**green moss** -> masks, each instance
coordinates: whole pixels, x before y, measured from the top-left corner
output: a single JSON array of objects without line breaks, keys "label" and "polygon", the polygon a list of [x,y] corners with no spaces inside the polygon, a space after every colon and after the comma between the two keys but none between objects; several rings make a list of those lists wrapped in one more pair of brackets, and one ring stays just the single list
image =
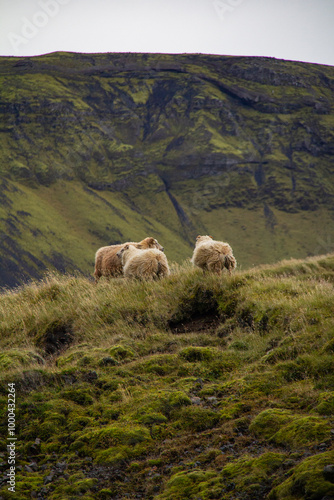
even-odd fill
[{"label": "green moss", "polygon": [[100,490],[99,491],[99,496],[101,500],[109,500],[113,493],[114,492],[110,489],[104,488]]},{"label": "green moss", "polygon": [[80,432],[77,439],[71,444],[71,449],[80,451],[81,455],[88,456],[94,455],[102,449],[108,448],[109,449],[108,453],[112,456],[117,455],[119,445],[121,449],[120,453],[126,453],[131,447],[139,443],[151,441],[150,435],[148,429],[145,427],[125,422],[121,423],[109,425],[99,429],[88,430],[82,433]]},{"label": "green moss", "polygon": [[201,432],[205,430],[210,429],[216,426],[220,422],[220,417],[218,413],[214,411],[204,408],[197,406],[188,406],[190,407],[185,407],[173,413],[173,418],[178,418],[175,424],[177,428],[187,429],[196,432]]},{"label": "green moss", "polygon": [[[296,346],[285,346],[283,347],[279,347],[273,350],[265,356],[264,356],[263,360],[268,363],[273,364],[277,363],[279,361],[292,359],[296,358],[298,354],[298,350]],[[293,366],[292,364],[288,366]]]},{"label": "green moss", "polygon": [[137,365],[136,370],[142,373],[150,373],[155,374],[161,376],[165,376],[173,373],[178,367],[179,369],[179,364],[177,358],[173,355],[164,354],[164,355],[159,354],[155,355],[152,355],[149,360],[142,361],[141,363]]},{"label": "green moss", "polygon": [[[49,420],[45,420],[39,427],[38,432],[38,434],[43,441],[44,443],[48,441],[52,443],[54,439],[59,433],[59,423],[56,421]],[[64,424],[64,420],[62,423]]]},{"label": "green moss", "polygon": [[46,393],[41,397],[44,398],[43,404],[44,402],[46,411],[55,412],[65,416],[66,417],[72,412],[74,412],[80,410],[80,406],[79,408],[74,402],[64,399],[63,400],[60,396],[58,399],[47,399]]},{"label": "green moss", "polygon": [[191,400],[183,391],[156,391],[152,388],[149,394],[142,395],[143,399],[138,406],[138,407],[134,412],[131,403],[129,406],[130,413],[127,414],[135,421],[139,422],[150,427],[150,428],[156,424],[163,424],[174,415],[174,412],[185,406],[191,405]]},{"label": "green moss", "polygon": [[70,432],[73,432],[81,430],[88,426],[92,426],[94,423],[94,419],[91,417],[82,416],[78,416],[76,417],[72,417],[69,422],[68,428]]},{"label": "green moss", "polygon": [[[78,473],[71,475],[68,479],[62,478],[56,482],[56,485],[50,495],[51,500],[60,500],[64,498],[74,499],[80,497],[89,499],[94,498],[94,494],[92,490],[99,480],[91,478],[86,478],[83,473]],[[90,490],[92,496],[89,495]]]},{"label": "green moss", "polygon": [[44,359],[38,354],[35,352],[23,349],[13,349],[0,354],[0,370],[17,369],[25,367],[30,365],[43,364],[45,363]]},{"label": "green moss", "polygon": [[147,410],[144,414],[138,416],[137,419],[138,422],[148,426],[152,426],[154,424],[159,424],[167,422],[168,419],[161,413],[156,412]]},{"label": "green moss", "polygon": [[231,420],[240,416],[240,415],[244,409],[245,405],[242,403],[234,403],[236,404],[232,404],[224,406],[222,410],[220,412],[220,418],[222,421],[226,421]]},{"label": "green moss", "polygon": [[272,474],[279,469],[285,459],[285,455],[277,453],[268,452],[257,458],[245,457],[232,462],[223,468],[220,474],[213,471],[208,471],[196,470],[192,472],[181,471],[173,475],[166,485],[165,490],[162,494],[157,496],[159,500],[166,499],[181,500],[188,498],[194,500],[198,498],[209,499],[232,498],[236,492],[261,498],[265,491],[269,488],[272,481]]},{"label": "green moss", "polygon": [[[196,470],[191,472],[180,472],[173,475],[166,485],[165,492],[157,496],[157,500],[162,500],[166,499],[175,500],[182,500],[186,498],[194,499],[195,495],[203,493],[207,489],[208,481],[215,477],[215,472]],[[203,498],[209,498],[208,496]]]},{"label": "green moss", "polygon": [[318,417],[306,416],[304,417],[294,417],[292,422],[286,425],[273,435],[272,439],[275,443],[280,444],[287,445],[291,447],[310,446],[329,440],[331,436],[330,433],[331,427],[329,423]]},{"label": "green moss", "polygon": [[4,488],[3,486],[0,490],[0,493],[3,498],[7,500],[14,498],[20,500],[25,500],[31,498],[31,492],[38,490],[43,482],[43,475],[38,472],[31,473],[27,476],[21,473],[16,470],[16,477],[15,494],[7,489],[8,485]]},{"label": "green moss", "polygon": [[77,388],[69,389],[63,391],[62,394],[63,398],[67,399],[76,403],[83,406],[87,406],[91,405],[94,401],[93,397],[91,396],[91,392],[90,388],[85,390],[82,386]]},{"label": "green moss", "polygon": [[296,415],[287,410],[270,409],[262,412],[253,420],[249,430],[260,436],[273,441],[278,444],[283,444],[291,447],[310,446],[324,441],[330,438],[330,426],[327,421],[318,417]]},{"label": "green moss", "polygon": [[205,464],[213,462],[217,457],[221,457],[222,455],[222,451],[219,449],[212,448],[203,452],[197,457],[199,462],[200,462],[203,464]]},{"label": "green moss", "polygon": [[331,498],[334,494],[334,484],[324,478],[324,467],[334,463],[334,453],[331,451],[307,458],[294,468],[290,477],[277,487],[273,489],[268,498],[271,500],[296,500],[302,498],[313,500],[320,500],[324,498]]},{"label": "green moss", "polygon": [[134,357],[134,353],[132,350],[121,345],[114,345],[109,351],[110,355],[117,360],[121,360],[130,359]]},{"label": "green moss", "polygon": [[147,453],[147,444],[138,444],[131,446],[123,445],[119,445],[116,447],[111,447],[107,449],[100,451],[100,450],[95,453],[95,459],[98,464],[106,464],[113,465],[118,464],[143,455],[145,453]]},{"label": "green moss", "polygon": [[315,409],[320,415],[333,415],[334,413],[334,394],[330,392],[319,393],[319,400],[318,404]]},{"label": "green moss", "polygon": [[167,398],[167,401],[166,401],[168,409],[172,409],[179,408],[185,406],[191,405],[191,400],[184,392],[180,391],[174,391],[176,392],[172,392]]},{"label": "green moss", "polygon": [[269,409],[262,412],[254,418],[250,426],[250,431],[251,431],[267,439],[271,438],[280,428],[290,422],[293,414],[289,410],[273,409]]},{"label": "green moss", "polygon": [[215,354],[214,350],[204,347],[187,347],[180,351],[179,355],[186,360],[190,362],[202,361],[211,360],[214,358]]},{"label": "green moss", "polygon": [[319,355],[317,354],[306,354],[297,357],[295,361],[283,363],[277,369],[281,371],[284,377],[288,382],[296,380],[301,380],[312,377],[318,379],[332,372],[334,368],[334,363],[333,356],[328,354]]},{"label": "green moss", "polygon": [[256,489],[258,490],[258,494],[261,495],[261,485],[263,486],[270,483],[271,476],[282,464],[285,459],[285,455],[280,453],[267,452],[257,458],[244,457],[232,462],[224,467],[221,474],[223,481],[233,481],[236,486],[237,490],[245,490],[256,494]]},{"label": "green moss", "polygon": [[105,349],[93,348],[88,349],[84,347],[76,348],[71,348],[64,354],[58,357],[57,361],[57,365],[62,368],[68,368],[77,366],[80,367],[89,366],[93,367],[98,366],[99,363],[104,364],[100,362],[107,354]]},{"label": "green moss", "polygon": [[155,459],[146,460],[148,461],[146,462],[148,466],[153,467],[158,467],[162,465],[163,465],[163,460],[159,458]]},{"label": "green moss", "polygon": [[235,355],[232,351],[226,352],[228,351],[222,352],[219,347],[214,348],[210,347],[196,347],[190,346],[180,351],[179,356],[188,362],[194,364],[194,366],[189,373],[193,373],[195,375],[212,379],[217,379],[223,377],[237,366],[242,363],[242,354]]},{"label": "green moss", "polygon": [[233,349],[237,351],[245,351],[249,350],[249,346],[247,342],[239,340],[239,341],[232,342],[229,346],[230,349]]}]

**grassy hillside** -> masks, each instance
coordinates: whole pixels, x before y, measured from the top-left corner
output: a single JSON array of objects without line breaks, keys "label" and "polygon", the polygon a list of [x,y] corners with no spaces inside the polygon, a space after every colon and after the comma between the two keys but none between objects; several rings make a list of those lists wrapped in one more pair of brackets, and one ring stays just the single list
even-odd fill
[{"label": "grassy hillside", "polygon": [[[173,273],[168,279],[153,283],[130,282],[123,279],[101,282],[96,286],[83,276],[48,274],[43,280],[0,295],[1,451],[3,472],[7,471],[7,384],[16,384],[16,499],[36,498],[59,499],[143,499],[147,500],[220,499],[320,500],[334,497],[333,447],[334,411],[334,316],[334,254],[304,260],[290,260],[218,277],[203,274],[186,263],[173,266]],[[5,499],[13,498],[3,475],[0,496]]]},{"label": "grassy hillside", "polygon": [[333,251],[334,232],[333,215],[334,184],[333,179],[334,67],[262,58],[233,57],[189,54],[181,55],[155,54],[92,54],[54,53],[49,55],[27,58],[0,58],[0,285],[15,286],[30,277],[41,277],[47,268],[92,273],[95,250],[100,246],[152,235],[164,244],[170,259],[180,262],[191,255],[195,237],[201,232],[231,242],[242,268],[288,257],[303,257]]}]

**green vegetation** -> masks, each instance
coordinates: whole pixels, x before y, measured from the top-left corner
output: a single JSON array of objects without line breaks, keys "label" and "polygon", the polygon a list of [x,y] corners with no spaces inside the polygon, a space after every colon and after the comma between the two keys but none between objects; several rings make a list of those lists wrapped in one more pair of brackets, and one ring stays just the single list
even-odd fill
[{"label": "green vegetation", "polygon": [[[333,311],[334,289],[334,255],[301,260],[288,260],[219,277],[194,269],[187,263],[172,266],[172,276],[158,282],[146,283],[122,279],[102,280],[96,285],[82,275],[49,273],[41,280],[0,294],[1,384],[0,443],[3,474],[7,473],[7,383],[16,383],[16,498],[23,500],[43,496],[50,499],[141,498],[156,500],[263,498],[278,500],[320,499],[334,496],[334,456],[333,439],[334,417],[334,322]],[[1,476],[0,497],[13,498],[7,488],[6,476]]]},{"label": "green vegetation", "polygon": [[133,54],[91,54],[55,53],[43,56],[27,58],[1,57],[0,80],[1,95],[0,160],[0,253],[1,267],[0,286],[15,286],[31,278],[40,278],[47,269],[92,274],[95,252],[100,246],[154,236],[162,243],[170,260],[180,263],[191,256],[196,236],[203,233],[231,243],[240,266],[244,269],[290,257],[299,258],[332,252],[334,237],[333,210],[333,110],[334,68],[325,66],[263,58],[231,57],[203,55]]}]

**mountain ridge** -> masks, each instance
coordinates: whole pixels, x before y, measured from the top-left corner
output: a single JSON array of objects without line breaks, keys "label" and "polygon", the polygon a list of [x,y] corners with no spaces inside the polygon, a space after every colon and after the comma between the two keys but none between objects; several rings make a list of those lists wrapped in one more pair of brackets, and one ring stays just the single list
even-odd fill
[{"label": "mountain ridge", "polygon": [[[334,193],[332,159],[334,151],[333,116],[334,67],[273,59],[194,54],[140,54],[130,53],[98,54],[52,53],[44,56],[17,58],[1,58],[0,131],[0,175],[3,180],[1,218],[0,258],[7,277],[0,284],[13,286],[30,277],[41,276],[47,267],[91,273],[95,251],[99,246],[142,238],[151,233],[162,240],[170,259],[180,262],[191,255],[194,239],[201,231],[231,242],[241,264],[245,267],[286,257],[301,257],[332,250]],[[305,230],[311,234],[316,244],[304,237]],[[24,254],[27,237],[31,257]],[[82,211],[77,210],[73,201],[77,196]],[[62,232],[55,224],[63,223]],[[258,249],[259,238],[264,244]],[[248,251],[244,246],[245,234]]]}]

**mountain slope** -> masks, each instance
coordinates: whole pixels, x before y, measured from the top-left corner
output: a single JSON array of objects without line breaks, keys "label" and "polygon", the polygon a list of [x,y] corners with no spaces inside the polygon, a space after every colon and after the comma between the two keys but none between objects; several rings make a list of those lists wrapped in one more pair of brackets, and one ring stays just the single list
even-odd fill
[{"label": "mountain slope", "polygon": [[334,494],[333,462],[334,388],[334,320],[333,316],[334,254],[305,260],[291,260],[219,277],[203,273],[187,265],[174,268],[171,276],[158,282],[142,283],[120,279],[95,285],[85,278],[52,274],[39,281],[15,291],[0,294],[0,441],[2,452],[0,498],[11,499],[13,494],[8,488],[8,393],[16,396],[15,419],[15,498],[22,500],[33,498],[58,499],[143,499],[148,500],[245,499],[293,500],[333,498]]},{"label": "mountain slope", "polygon": [[135,54],[91,54],[55,53],[44,56],[28,58],[1,58],[0,133],[0,170],[2,179],[0,217],[1,285],[14,285],[30,276],[41,276],[47,267],[68,270],[78,269],[86,273],[92,273],[95,250],[102,245],[137,239],[151,234],[161,240],[170,259],[180,262],[191,254],[194,239],[198,233],[207,233],[231,243],[240,264],[244,267],[288,256],[303,256],[331,251],[334,242],[333,201],[334,191],[332,159],[334,151],[333,114],[334,68],[272,59],[197,55]]}]

